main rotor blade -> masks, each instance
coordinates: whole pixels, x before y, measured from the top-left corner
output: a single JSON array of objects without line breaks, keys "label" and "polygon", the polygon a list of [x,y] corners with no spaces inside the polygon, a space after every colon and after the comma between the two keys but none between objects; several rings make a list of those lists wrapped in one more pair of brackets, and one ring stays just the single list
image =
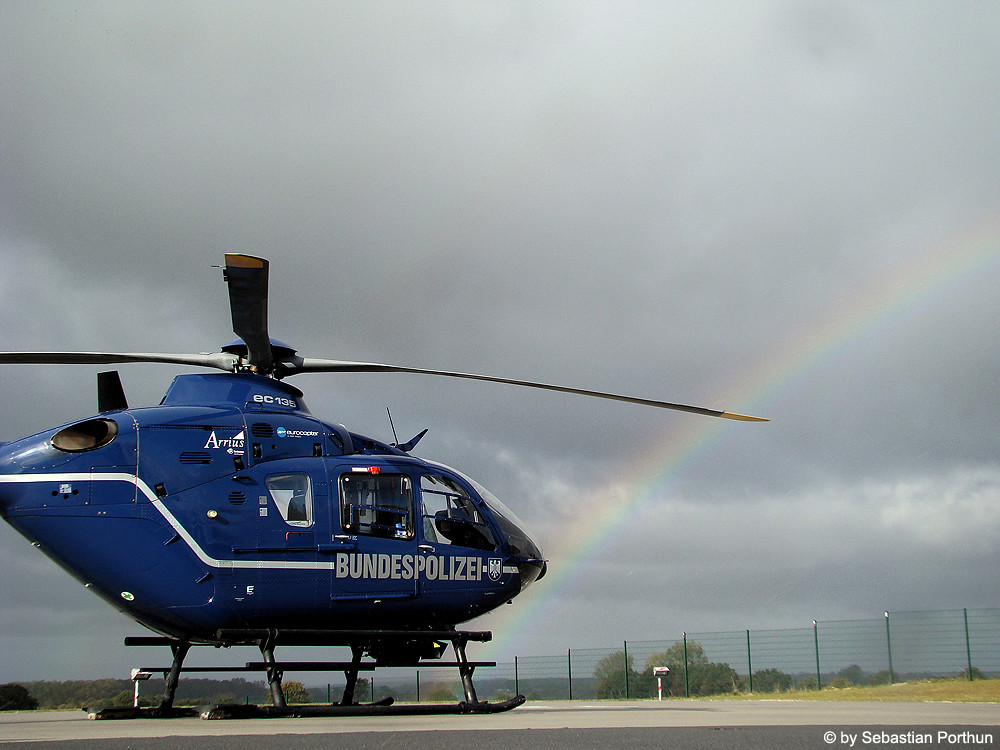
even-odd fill
[{"label": "main rotor blade", "polygon": [[149,362],[210,367],[233,372],[238,359],[235,355],[224,353],[202,354],[140,353],[64,352],[0,352],[0,364],[112,364]]},{"label": "main rotor blade", "polygon": [[492,382],[581,395],[697,414],[701,415],[742,421],[761,422],[770,421],[764,418],[674,403],[543,383],[491,376],[380,364],[296,357],[292,360],[277,362],[277,369],[284,376],[305,372],[372,372],[420,374]]},{"label": "main rotor blade", "polygon": [[225,279],[228,283],[234,333],[247,344],[249,364],[262,374],[269,374],[273,368],[272,354],[267,322],[268,312],[268,272],[269,264],[266,259],[234,253],[226,253]]}]

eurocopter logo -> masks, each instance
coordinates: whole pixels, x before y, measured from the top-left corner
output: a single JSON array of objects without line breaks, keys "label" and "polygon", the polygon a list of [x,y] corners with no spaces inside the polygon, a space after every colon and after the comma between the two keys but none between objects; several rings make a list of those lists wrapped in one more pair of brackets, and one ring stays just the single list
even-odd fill
[{"label": "eurocopter logo", "polygon": [[499,581],[502,575],[502,559],[490,558],[487,566],[483,565],[482,558],[471,556],[458,556],[367,554],[338,553],[336,559],[335,576],[339,579],[438,580],[469,581],[481,581],[485,572],[492,581]]},{"label": "eurocopter logo", "polygon": [[243,455],[245,446],[245,431],[241,431],[236,435],[230,438],[226,438],[218,439],[216,433],[213,429],[204,447],[206,449],[224,449],[228,453],[234,455]]},{"label": "eurocopter logo", "polygon": [[319,435],[318,431],[292,430],[288,430],[287,428],[280,426],[276,428],[276,433],[279,438],[291,438],[312,437],[316,437]]}]

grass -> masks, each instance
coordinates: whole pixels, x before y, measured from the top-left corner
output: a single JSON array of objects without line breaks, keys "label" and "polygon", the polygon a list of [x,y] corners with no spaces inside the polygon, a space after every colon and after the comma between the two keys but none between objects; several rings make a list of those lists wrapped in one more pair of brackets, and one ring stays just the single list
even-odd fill
[{"label": "grass", "polygon": [[949,702],[1000,702],[1000,679],[988,679],[971,681],[959,678],[922,680],[886,685],[841,687],[826,687],[819,691],[804,690],[776,693],[755,693],[726,696],[710,696],[715,699],[756,700],[866,701]]}]

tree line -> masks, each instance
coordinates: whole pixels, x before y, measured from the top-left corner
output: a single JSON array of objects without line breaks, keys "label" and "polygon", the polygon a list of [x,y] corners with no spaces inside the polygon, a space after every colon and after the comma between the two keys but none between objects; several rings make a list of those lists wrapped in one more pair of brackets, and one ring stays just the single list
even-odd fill
[{"label": "tree line", "polygon": [[[669,673],[661,678],[663,694],[670,697],[705,696],[750,691],[751,678],[741,676],[727,663],[709,661],[701,644],[695,641],[687,641],[685,654],[685,642],[677,641],[665,651],[649,655],[641,671],[635,669],[633,656],[621,650],[609,654],[597,663],[594,672],[597,698],[648,698],[657,696],[658,686],[654,667],[669,667]],[[809,675],[798,678],[774,668],[755,671],[752,676],[753,691],[767,693],[817,689],[817,676]],[[857,665],[852,665],[839,671],[827,684],[833,687],[845,687],[866,684],[885,684],[891,681],[889,671],[868,675]]]},{"label": "tree line", "polygon": [[[35,681],[0,685],[0,710],[71,709],[101,706],[132,706],[134,698],[134,685],[131,680],[109,678],[96,680],[50,681]],[[253,682],[242,679],[220,680],[185,678],[179,684],[176,695],[177,705],[194,705],[224,703],[264,703],[269,699],[269,693],[263,681]],[[155,678],[140,685],[140,706],[159,705],[163,683]]]}]

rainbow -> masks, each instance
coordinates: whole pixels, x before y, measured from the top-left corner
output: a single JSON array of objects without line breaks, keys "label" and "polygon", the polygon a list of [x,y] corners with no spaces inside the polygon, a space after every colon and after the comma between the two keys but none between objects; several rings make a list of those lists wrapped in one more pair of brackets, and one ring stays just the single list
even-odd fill
[{"label": "rainbow", "polygon": [[[1000,271],[1000,217],[990,217],[990,221],[921,253],[910,263],[854,294],[825,317],[812,323],[749,371],[741,371],[737,385],[722,392],[743,394],[730,406],[736,410],[770,416],[778,406],[780,397],[791,392],[793,384],[803,380],[837,353],[859,342],[887,322],[897,322],[952,299],[971,280]],[[547,577],[526,592],[511,610],[504,610],[491,624],[498,635],[489,648],[495,658],[505,654],[528,624],[548,621],[587,571],[582,560],[598,547],[611,545],[627,523],[646,502],[663,496],[667,484],[680,478],[681,471],[696,467],[717,436],[734,427],[730,421],[691,418],[667,433],[655,449],[639,459],[610,485],[628,489],[603,491],[605,502],[587,504],[591,509],[579,523],[562,535],[556,548],[545,550],[551,562]],[[617,493],[614,503],[606,498]]]}]

